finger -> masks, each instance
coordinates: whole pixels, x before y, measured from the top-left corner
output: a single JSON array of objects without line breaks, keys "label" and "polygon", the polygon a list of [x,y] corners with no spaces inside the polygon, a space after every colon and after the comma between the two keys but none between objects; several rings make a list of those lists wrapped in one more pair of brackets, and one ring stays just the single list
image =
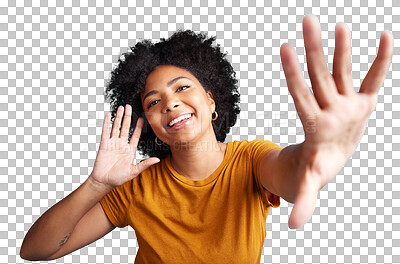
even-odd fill
[{"label": "finger", "polygon": [[111,139],[113,137],[118,137],[120,125],[121,125],[121,118],[123,114],[124,110],[123,106],[119,106],[117,109],[116,115],[113,123],[111,135]]},{"label": "finger", "polygon": [[101,138],[101,142],[102,141],[109,139],[109,132],[110,118],[111,114],[110,113],[106,113],[105,116],[103,123]]},{"label": "finger", "polygon": [[309,221],[314,211],[316,203],[317,195],[312,192],[306,191],[302,192],[300,192],[295,201],[293,209],[292,209],[288,224],[290,229],[295,229],[299,228],[305,224]]},{"label": "finger", "polygon": [[351,54],[350,33],[347,27],[344,23],[337,23],[335,30],[335,48],[333,64],[333,77],[335,81],[337,89],[339,93],[344,95],[354,93],[352,77],[351,70]]},{"label": "finger", "polygon": [[136,124],[134,132],[130,140],[129,144],[134,147],[136,147],[138,143],[141,133],[144,122],[143,118],[141,118],[139,117]]},{"label": "finger", "polygon": [[301,69],[299,64],[295,50],[288,44],[283,44],[281,48],[281,55],[282,65],[285,75],[289,91],[294,101],[296,109],[303,124],[309,119],[312,118],[320,111],[318,104],[305,82],[304,78],[301,73]]},{"label": "finger", "polygon": [[308,71],[314,94],[319,105],[324,108],[331,104],[334,99],[336,98],[337,94],[333,79],[327,67],[322,47],[321,38],[321,31],[318,20],[314,15],[306,15],[303,20],[303,32],[307,63]]},{"label": "finger", "polygon": [[389,67],[393,51],[393,38],[392,34],[388,31],[384,31],[381,36],[379,48],[377,56],[374,61],[365,78],[360,88],[360,93],[375,94],[377,93],[384,80],[388,67]]},{"label": "finger", "polygon": [[133,166],[131,171],[133,175],[131,175],[131,177],[133,176],[134,177],[140,174],[140,173],[148,168],[153,165],[161,161],[157,158],[156,157],[152,157],[142,161],[135,165],[132,164],[132,166]]},{"label": "finger", "polygon": [[126,140],[128,138],[131,121],[132,113],[132,108],[128,103],[125,107],[125,111],[124,116],[122,123],[122,126],[120,136],[121,139],[125,139]]}]

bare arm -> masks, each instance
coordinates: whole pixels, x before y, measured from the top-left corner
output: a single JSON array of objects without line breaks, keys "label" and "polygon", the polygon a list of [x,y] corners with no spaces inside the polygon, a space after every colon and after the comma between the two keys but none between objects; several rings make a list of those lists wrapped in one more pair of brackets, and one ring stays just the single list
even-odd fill
[{"label": "bare arm", "polygon": [[296,189],[297,184],[293,180],[293,175],[295,171],[300,169],[299,159],[297,159],[298,145],[292,145],[282,149],[274,149],[266,153],[262,159],[260,165],[260,177],[261,183],[266,189],[272,193],[281,197],[288,202],[294,203],[295,199]]},{"label": "bare arm", "polygon": [[156,158],[150,158],[138,164],[133,164],[137,145],[143,124],[143,119],[138,120],[133,135],[128,143],[128,135],[130,126],[132,109],[130,105],[127,105],[121,128],[119,132],[124,107],[119,107],[110,135],[109,131],[110,119],[111,114],[107,113],[104,120],[101,140],[93,170],[90,176],[80,187],[43,214],[29,230],[22,244],[20,254],[21,258],[32,260],[49,260],[63,256],[75,250],[96,240],[113,229],[112,225],[108,220],[99,202],[112,188],[119,186],[138,176],[141,172],[160,160]]},{"label": "bare arm", "polygon": [[99,200],[108,193],[109,189],[103,187],[93,182],[90,176],[80,187],[56,204],[40,217],[30,229],[26,235],[21,248],[20,254],[21,258],[29,260],[45,260],[57,258],[69,253],[95,240],[109,232],[114,228],[110,222],[99,204]]},{"label": "bare arm", "polygon": [[317,18],[313,16],[306,16],[303,20],[303,33],[306,52],[308,72],[310,77],[313,93],[309,91],[298,63],[294,49],[286,44],[281,46],[281,57],[289,91],[293,98],[294,103],[305,132],[305,140],[300,144],[288,146],[280,151],[276,151],[266,154],[261,163],[260,174],[261,181],[265,188],[294,204],[289,221],[289,227],[297,228],[305,224],[310,218],[314,210],[318,193],[322,187],[332,180],[355,151],[361,139],[371,113],[374,109],[377,101],[377,94],[390,64],[391,57],[393,50],[393,36],[388,32],[383,32],[381,38],[377,57],[368,72],[358,92],[354,91],[351,70],[351,60],[350,31],[342,24],[337,24],[335,34],[335,52],[333,62],[333,74],[328,71],[321,43],[321,32]]},{"label": "bare arm", "polygon": [[47,260],[51,260],[59,258],[64,256],[93,242],[100,238],[104,236],[115,228],[109,220],[103,210],[102,206],[98,202],[77,224],[69,238],[67,242],[57,251],[54,254],[47,258]]}]

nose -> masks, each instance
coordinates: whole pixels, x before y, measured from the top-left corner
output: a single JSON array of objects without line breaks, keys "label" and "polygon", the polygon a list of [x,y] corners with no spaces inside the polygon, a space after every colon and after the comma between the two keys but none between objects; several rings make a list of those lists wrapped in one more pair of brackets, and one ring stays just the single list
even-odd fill
[{"label": "nose", "polygon": [[179,99],[176,96],[172,95],[166,95],[164,101],[163,110],[164,114],[166,112],[172,111],[172,109],[177,108],[181,103]]}]

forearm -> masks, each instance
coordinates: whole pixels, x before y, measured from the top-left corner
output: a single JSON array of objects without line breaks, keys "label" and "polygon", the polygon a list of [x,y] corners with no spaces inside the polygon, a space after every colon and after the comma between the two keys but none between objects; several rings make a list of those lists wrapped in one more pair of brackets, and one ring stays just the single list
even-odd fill
[{"label": "forearm", "polygon": [[80,187],[52,207],[39,218],[30,229],[26,235],[22,245],[20,254],[22,258],[27,258],[31,260],[41,260],[47,258],[58,250],[65,244],[72,233],[76,225],[83,216],[111,190],[102,186],[98,185],[89,177]]},{"label": "forearm", "polygon": [[294,203],[298,189],[299,183],[295,180],[299,177],[295,177],[295,174],[304,173],[306,168],[304,164],[304,157],[302,157],[301,148],[302,144],[295,144],[284,148],[266,159],[266,164],[261,167],[261,181],[265,188],[289,202]]}]

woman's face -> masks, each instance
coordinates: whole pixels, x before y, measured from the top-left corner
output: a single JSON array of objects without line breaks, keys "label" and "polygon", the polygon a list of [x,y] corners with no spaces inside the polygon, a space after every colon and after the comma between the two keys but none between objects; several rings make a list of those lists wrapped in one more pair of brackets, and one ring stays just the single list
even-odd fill
[{"label": "woman's face", "polygon": [[194,142],[201,140],[209,141],[209,137],[215,137],[211,122],[211,118],[212,114],[215,110],[215,103],[209,90],[207,93],[198,80],[189,72],[181,68],[170,65],[161,65],[149,74],[146,80],[145,89],[141,94],[142,105],[147,119],[157,137],[171,147],[175,144]]}]

